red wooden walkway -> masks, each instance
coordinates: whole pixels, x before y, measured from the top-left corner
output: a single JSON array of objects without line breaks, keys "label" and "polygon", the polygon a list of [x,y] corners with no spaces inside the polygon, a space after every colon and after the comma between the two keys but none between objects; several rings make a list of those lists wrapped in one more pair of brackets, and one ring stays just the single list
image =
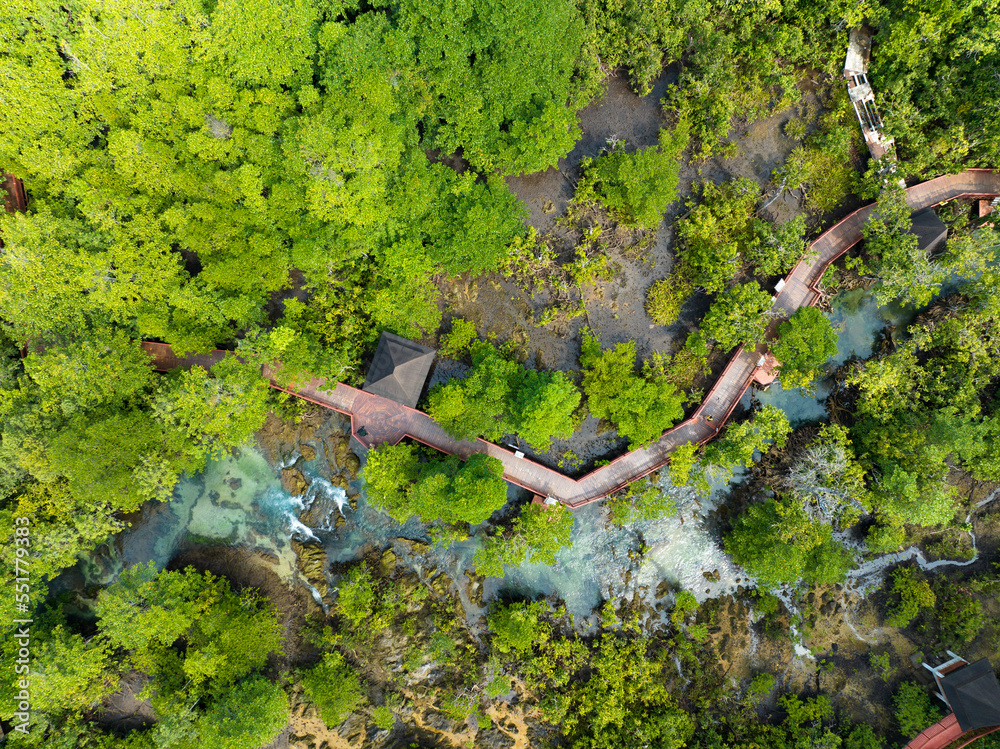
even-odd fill
[{"label": "red wooden walkway", "polygon": [[[425,413],[337,382],[331,390],[323,380],[314,379],[288,389],[277,385],[269,371],[265,371],[273,387],[350,416],[354,435],[365,445],[394,444],[408,436],[439,451],[466,457],[473,453],[486,453],[502,461],[505,479],[544,497],[553,497],[572,508],[599,500],[667,464],[671,451],[684,444],[708,442],[723,426],[759,371],[758,364],[767,349],[764,343],[751,351],[739,347],[693,416],[667,431],[652,445],[630,452],[576,481],[527,458],[517,458],[512,451],[485,441],[454,441]],[[809,253],[787,275],[784,287],[776,297],[773,311],[777,317],[786,317],[802,306],[814,304],[819,297],[818,284],[829,265],[861,240],[862,228],[873,206],[866,206],[849,215],[812,242]],[[955,175],[946,175],[907,189],[907,201],[915,211],[958,197],[992,197],[1000,194],[1000,174],[993,170],[975,169]],[[143,344],[157,369],[166,370],[181,366],[211,366],[228,353],[220,350],[203,355],[178,358],[168,345],[148,342]],[[769,329],[769,337],[773,336],[777,321]],[[363,426],[366,437],[357,435]]]},{"label": "red wooden walkway", "polygon": [[[366,445],[395,444],[407,436],[440,451],[465,457],[475,452],[494,456],[503,463],[505,480],[545,497],[553,497],[572,508],[596,501],[666,465],[673,450],[689,442],[703,443],[713,438],[732,413],[758,372],[758,363],[766,350],[765,343],[751,351],[739,347],[693,416],[664,433],[656,443],[628,453],[576,481],[527,458],[517,458],[512,451],[483,440],[455,441],[424,412],[340,383],[328,390],[323,380],[314,380],[285,389],[277,384],[266,370],[272,386],[324,407],[331,408],[351,417],[353,435]],[[814,304],[819,298],[818,284],[828,266],[862,239],[862,229],[873,205],[855,211],[812,242],[809,253],[792,269],[775,301],[774,314],[785,318],[801,306]],[[976,169],[923,182],[907,190],[907,201],[915,211],[958,197],[990,197],[1000,194],[1000,172]],[[178,358],[166,344],[144,343],[158,370],[198,364],[209,366],[219,360],[226,352]],[[366,437],[357,434],[363,426]],[[773,336],[776,323],[768,331]]]}]

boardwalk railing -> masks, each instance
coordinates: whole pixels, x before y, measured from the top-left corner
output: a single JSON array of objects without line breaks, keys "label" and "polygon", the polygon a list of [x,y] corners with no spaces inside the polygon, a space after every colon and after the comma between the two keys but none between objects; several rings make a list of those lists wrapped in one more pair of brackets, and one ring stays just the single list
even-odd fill
[{"label": "boardwalk railing", "polygon": [[[626,454],[576,480],[485,440],[455,441],[425,413],[338,382],[329,390],[324,380],[316,379],[291,387],[277,382],[272,371],[264,369],[272,387],[350,416],[353,435],[364,445],[396,444],[406,436],[440,451],[465,458],[474,453],[484,453],[498,458],[504,466],[504,479],[538,495],[555,498],[572,509],[600,499],[665,466],[673,449],[688,443],[704,444],[718,433],[760,371],[758,364],[767,347],[763,344],[754,349],[737,348],[721,374],[692,416],[664,433],[655,443]],[[863,226],[874,206],[861,207],[819,236],[810,246],[810,251],[788,274],[771,310],[776,318],[788,316],[800,307],[815,304],[821,295],[819,284],[828,267],[861,240]],[[993,170],[976,169],[937,178],[907,189],[907,201],[914,211],[956,198],[1000,196],[1000,174]],[[155,368],[162,370],[199,365],[208,368],[230,353],[221,351],[181,358],[166,344],[147,342],[142,345],[151,356]],[[774,335],[776,323],[769,327],[769,338]]]}]

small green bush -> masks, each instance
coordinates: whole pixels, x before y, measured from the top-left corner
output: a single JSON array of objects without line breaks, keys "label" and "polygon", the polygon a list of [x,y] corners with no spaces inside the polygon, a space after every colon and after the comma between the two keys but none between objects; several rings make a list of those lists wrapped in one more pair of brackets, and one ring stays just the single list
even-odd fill
[{"label": "small green bush", "polygon": [[373,722],[380,730],[388,730],[392,729],[395,723],[395,713],[387,706],[383,705],[375,708],[373,712]]},{"label": "small green bush", "polygon": [[542,602],[527,603],[520,602],[499,608],[489,619],[489,627],[495,634],[493,645],[498,652],[522,654],[530,652],[537,645],[543,645],[550,638],[550,627],[540,619],[546,605]]},{"label": "small green bush", "polygon": [[744,700],[747,704],[756,705],[772,691],[776,680],[772,673],[760,673],[754,676],[747,690]]},{"label": "small green bush", "polygon": [[892,576],[893,580],[892,593],[897,598],[897,602],[888,608],[886,621],[889,625],[902,628],[908,626],[919,613],[921,608],[934,606],[936,597],[927,581],[920,579],[914,569],[909,567],[903,567],[894,571]]},{"label": "small green bush", "polygon": [[470,350],[473,342],[477,339],[478,335],[474,323],[462,318],[453,318],[452,323],[452,328],[449,333],[442,335],[439,350],[439,354],[444,357],[458,357]]},{"label": "small green bush", "polygon": [[930,697],[926,690],[915,682],[903,682],[894,698],[895,710],[895,717],[899,725],[899,730],[904,736],[912,737],[917,735],[926,728],[939,720],[940,712],[932,702]]},{"label": "small green bush", "polygon": [[506,675],[499,675],[491,679],[486,686],[485,693],[491,699],[495,699],[510,692],[512,688],[512,681],[510,676]]},{"label": "small green bush", "polygon": [[587,201],[592,194],[620,224],[633,228],[655,229],[659,224],[667,207],[676,200],[680,167],[679,158],[688,145],[688,127],[683,119],[673,131],[660,130],[659,145],[629,153],[617,148],[595,160],[585,159],[580,164],[584,175],[576,197]]},{"label": "small green bush", "polygon": [[316,706],[321,718],[328,727],[332,728],[342,723],[363,701],[360,679],[341,654],[336,652],[324,654],[323,660],[301,676],[301,683],[306,695]]},{"label": "small green bush", "polygon": [[685,280],[673,275],[653,283],[648,289],[646,299],[646,313],[656,325],[669,325],[677,321],[684,303],[692,292],[691,284]]}]

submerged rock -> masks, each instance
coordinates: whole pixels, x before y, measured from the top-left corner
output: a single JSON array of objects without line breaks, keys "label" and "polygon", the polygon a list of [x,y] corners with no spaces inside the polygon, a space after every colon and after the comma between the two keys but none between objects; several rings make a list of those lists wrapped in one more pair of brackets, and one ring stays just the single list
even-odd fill
[{"label": "submerged rock", "polygon": [[292,538],[291,545],[296,555],[296,566],[305,579],[318,591],[321,597],[325,597],[329,591],[329,586],[326,576],[326,570],[328,562],[325,550],[320,545],[313,543],[302,543]]},{"label": "submerged rock", "polygon": [[294,468],[283,468],[281,471],[281,480],[283,488],[292,496],[298,496],[306,493],[309,486],[309,482],[300,469]]},{"label": "submerged rock", "polygon": [[358,472],[360,469],[360,460],[357,455],[351,452],[345,457],[344,464],[344,471],[352,478],[356,477]]}]

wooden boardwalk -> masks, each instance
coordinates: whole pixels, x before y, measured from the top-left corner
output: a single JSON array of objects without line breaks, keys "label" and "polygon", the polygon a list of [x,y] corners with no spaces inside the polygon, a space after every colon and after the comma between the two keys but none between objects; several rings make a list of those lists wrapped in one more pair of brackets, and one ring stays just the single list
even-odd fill
[{"label": "wooden boardwalk", "polygon": [[[739,347],[693,416],[667,431],[652,445],[630,452],[576,481],[527,458],[517,458],[512,451],[482,440],[454,441],[428,415],[385,398],[339,383],[329,390],[323,380],[314,380],[288,388],[279,386],[266,370],[272,386],[324,407],[350,415],[353,435],[367,446],[397,443],[406,436],[438,450],[465,458],[474,453],[486,453],[502,461],[506,480],[544,497],[553,497],[572,509],[596,501],[666,465],[673,450],[686,443],[703,443],[713,438],[727,420],[762,368],[758,366],[766,350],[766,343],[751,350]],[[819,299],[819,282],[829,265],[862,240],[862,228],[874,206],[866,206],[849,215],[815,240],[806,256],[789,273],[772,309],[775,319],[769,328],[769,338],[774,336],[778,320]],[[992,170],[976,169],[923,182],[907,190],[907,201],[914,211],[959,197],[992,197],[1000,194],[1000,174]],[[166,344],[144,343],[158,370],[193,365],[209,366],[228,354],[220,351],[193,357],[177,357]]]}]

